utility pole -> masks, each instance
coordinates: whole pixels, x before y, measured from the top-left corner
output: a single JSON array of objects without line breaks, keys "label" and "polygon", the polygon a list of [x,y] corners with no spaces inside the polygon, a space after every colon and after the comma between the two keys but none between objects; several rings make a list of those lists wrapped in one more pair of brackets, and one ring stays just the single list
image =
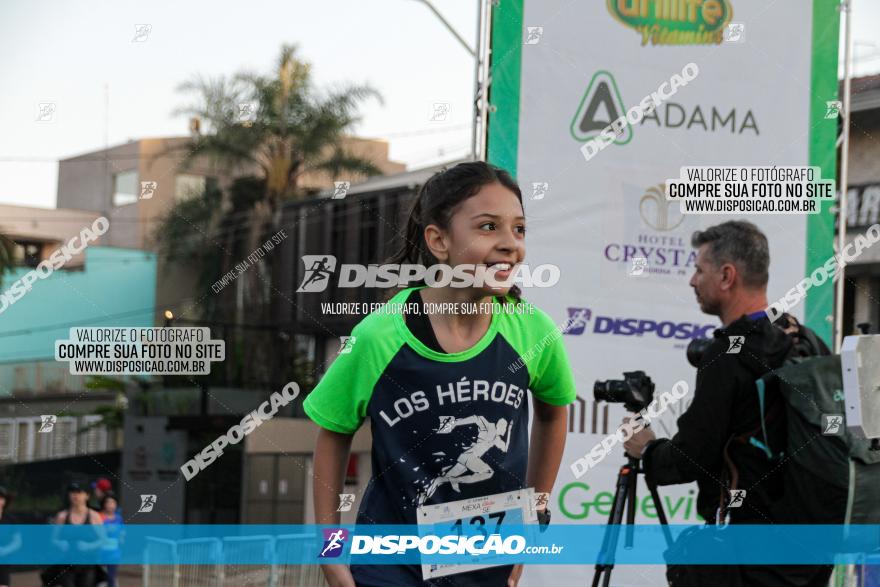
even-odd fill
[{"label": "utility pole", "polygon": [[[842,108],[843,112],[841,158],[840,193],[838,208],[837,237],[837,254],[841,255],[846,244],[847,220],[848,173],[851,89],[851,17],[852,5],[851,0],[841,0],[841,10],[845,13],[844,36],[845,49],[844,58],[843,101]],[[834,352],[839,353],[842,345],[845,271],[845,265],[841,264],[839,280],[835,283],[834,338]]]}]

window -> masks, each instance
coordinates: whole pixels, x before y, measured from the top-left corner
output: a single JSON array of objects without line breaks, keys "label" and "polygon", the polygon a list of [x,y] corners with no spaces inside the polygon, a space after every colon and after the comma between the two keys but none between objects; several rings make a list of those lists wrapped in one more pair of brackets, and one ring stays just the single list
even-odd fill
[{"label": "window", "polygon": [[42,243],[15,240],[14,245],[14,261],[16,265],[36,268],[42,260]]},{"label": "window", "polygon": [[205,192],[206,186],[206,177],[195,175],[181,174],[176,176],[175,181],[175,200],[179,201],[201,196]]},{"label": "window", "polygon": [[107,451],[109,447],[109,434],[104,426],[93,428],[82,434],[77,434],[80,428],[100,422],[101,417],[96,415],[83,416],[80,424],[76,417],[64,416],[56,418],[51,430],[40,432],[42,421],[41,417],[13,418],[0,418],[0,462],[28,462],[39,460],[54,459]]},{"label": "window", "polygon": [[[79,435],[78,450],[78,454],[89,454],[103,452],[108,449],[108,438],[107,429],[101,426],[91,428],[86,432]],[[85,426],[93,425],[102,420],[101,416],[93,415],[83,416],[82,423]]]},{"label": "window", "polygon": [[137,171],[133,170],[119,173],[114,176],[113,206],[119,206],[136,203],[139,196]]},{"label": "window", "polygon": [[11,419],[2,419],[0,422],[0,461],[7,462],[15,461],[15,422]]}]

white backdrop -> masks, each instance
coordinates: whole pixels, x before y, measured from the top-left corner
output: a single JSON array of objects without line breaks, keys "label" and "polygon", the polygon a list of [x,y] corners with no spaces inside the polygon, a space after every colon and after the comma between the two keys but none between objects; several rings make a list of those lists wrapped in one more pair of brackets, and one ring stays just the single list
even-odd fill
[{"label": "white backdrop", "polygon": [[[576,481],[569,466],[621,423],[623,407],[596,406],[591,392],[596,379],[620,378],[623,371],[643,369],[654,379],[659,394],[683,378],[692,389],[695,373],[684,358],[687,339],[662,338],[653,333],[633,337],[606,331],[615,317],[693,324],[683,330],[720,325],[717,318],[700,313],[688,281],[693,272],[690,242],[692,232],[735,216],[680,216],[676,205],[668,208],[650,192],[687,165],[808,165],[811,47],[811,3],[800,0],[754,1],[732,0],[732,22],[745,24],[744,42],[701,45],[641,45],[641,35],[611,15],[611,1],[524,0],[523,28],[542,27],[539,40],[522,46],[516,179],[523,188],[528,222],[527,259],[531,264],[554,263],[561,268],[561,280],[555,288],[528,288],[525,296],[562,324],[572,307],[590,312],[583,333],[564,335],[578,385],[579,401],[574,405],[568,441],[553,499],[553,523],[605,524],[618,468],[625,460],[619,447],[598,467]],[[651,117],[587,162],[580,152],[578,109],[595,74],[604,70],[598,81],[614,78],[610,91],[629,109],[690,62],[699,65],[699,76],[679,91]],[[766,232],[771,246],[771,299],[794,285],[805,274],[806,224],[804,215],[748,217]],[[524,576],[524,585],[568,585],[588,583],[593,567],[529,567]],[[696,523],[695,485],[660,488],[671,523]],[[614,585],[664,585],[663,567],[616,567]],[[692,394],[673,406],[654,427],[659,436],[673,435],[677,418],[690,402]],[[640,277],[628,275],[634,255],[648,258],[648,270]],[[594,119],[611,122],[604,103],[595,110]],[[533,183],[544,184],[544,196],[533,200]],[[639,503],[650,497],[641,483]],[[639,521],[650,523],[641,507]],[[802,317],[802,305],[792,312]]]}]

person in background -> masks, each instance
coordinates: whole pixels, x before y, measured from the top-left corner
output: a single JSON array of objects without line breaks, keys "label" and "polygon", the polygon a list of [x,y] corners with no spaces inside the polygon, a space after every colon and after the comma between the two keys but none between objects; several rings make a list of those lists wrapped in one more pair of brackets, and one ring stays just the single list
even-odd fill
[{"label": "person in background", "polygon": [[106,478],[99,478],[91,484],[93,491],[93,500],[90,500],[89,507],[96,510],[100,510],[101,506],[100,505],[105,494],[112,491],[112,483]]},{"label": "person in background", "polygon": [[107,539],[102,547],[105,555],[104,559],[107,563],[107,587],[117,587],[116,579],[119,561],[121,556],[120,547],[122,539],[122,531],[123,519],[118,510],[118,502],[115,494],[109,490],[101,499],[99,512],[107,534]]},{"label": "person in background", "polygon": [[[85,487],[77,483],[71,483],[67,488],[68,508],[59,512],[55,517],[56,530],[53,542],[64,551],[75,548],[84,553],[101,547],[105,537],[102,519],[98,512],[88,507],[89,494]],[[44,575],[44,584],[50,586],[60,585],[64,587],[93,587],[96,583],[96,573],[99,567],[93,564],[79,564],[77,565],[57,565],[50,567]],[[62,529],[68,525],[89,525],[94,528],[95,542],[88,542],[81,540],[82,536],[77,536],[77,540],[71,540],[69,536],[65,537]]]}]

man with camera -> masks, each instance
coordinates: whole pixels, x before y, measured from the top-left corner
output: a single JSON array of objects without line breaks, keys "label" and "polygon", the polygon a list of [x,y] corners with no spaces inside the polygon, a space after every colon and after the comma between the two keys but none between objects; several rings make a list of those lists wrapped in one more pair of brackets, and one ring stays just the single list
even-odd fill
[{"label": "man with camera", "polygon": [[[793,332],[815,348],[815,354],[829,354],[828,348],[814,334],[787,315],[780,316],[775,325],[766,316],[769,251],[766,237],[754,224],[743,221],[730,221],[693,233],[692,244],[697,251],[695,272],[690,282],[702,312],[720,317],[722,324],[699,358],[695,389],[691,405],[678,420],[678,431],[672,439],[657,439],[649,427],[643,428],[624,443],[625,452],[642,460],[647,481],[657,485],[681,484],[696,481],[698,486],[697,511],[711,525],[727,515],[731,524],[771,524],[775,522],[774,506],[783,496],[783,478],[778,463],[770,461],[759,447],[738,440],[762,424],[755,381],[763,375],[780,366],[791,353],[794,344]],[[826,585],[830,569],[823,567],[751,566],[739,568],[740,578],[726,577],[726,584],[769,585]],[[778,435],[785,421],[781,418],[764,424],[777,428],[771,434]],[[691,575],[680,584],[702,584]],[[709,580],[711,569],[703,567],[703,579]]]}]

